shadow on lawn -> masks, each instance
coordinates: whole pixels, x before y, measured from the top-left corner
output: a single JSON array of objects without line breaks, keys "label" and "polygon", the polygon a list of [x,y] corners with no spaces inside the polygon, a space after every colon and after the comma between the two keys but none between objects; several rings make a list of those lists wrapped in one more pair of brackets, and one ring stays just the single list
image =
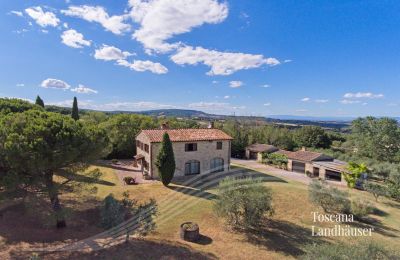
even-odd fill
[{"label": "shadow on lawn", "polygon": [[98,162],[92,165],[106,168],[111,168],[111,169],[124,171],[131,172],[141,172],[140,170],[136,170],[121,166],[122,165],[117,165],[109,163],[102,162]]},{"label": "shadow on lawn", "polygon": [[175,191],[188,195],[211,200],[216,198],[216,195],[206,191],[207,190],[216,188],[219,184],[220,181],[227,177],[244,178],[257,178],[264,182],[280,182],[287,183],[283,179],[273,176],[255,171],[241,168],[237,168],[229,172],[215,173],[209,173],[201,175],[188,176],[178,177],[174,178],[171,183],[179,186],[169,186],[169,188]]},{"label": "shadow on lawn", "polygon": [[217,187],[220,181],[227,177],[242,178],[257,178],[264,182],[278,182],[287,183],[286,181],[278,177],[277,177],[256,171],[248,169],[242,168],[236,168],[228,172],[224,172],[208,173],[200,175],[196,175],[176,177],[172,180],[172,183],[178,185],[205,190],[210,189]]},{"label": "shadow on lawn", "polygon": [[216,195],[213,194],[209,192],[194,188],[181,186],[168,186],[171,190],[182,193],[188,195],[209,200],[212,200],[216,198]]},{"label": "shadow on lawn", "polygon": [[293,256],[297,256],[301,255],[305,253],[301,248],[305,245],[314,243],[319,244],[327,242],[327,241],[317,237],[313,237],[310,229],[306,228],[300,226],[286,221],[272,220],[267,220],[265,225],[260,227],[256,230],[250,230],[245,233],[247,238],[250,243],[266,247],[269,250],[277,251],[289,255]]},{"label": "shadow on lawn", "polygon": [[32,203],[27,204],[21,203],[8,207],[0,211],[0,236],[6,239],[8,245],[15,244],[22,242],[33,243],[47,243],[60,242],[69,239],[83,239],[104,231],[98,225],[100,217],[98,207],[100,202],[94,199],[82,201],[79,205],[73,200],[62,199],[61,202],[66,212],[67,227],[63,229],[56,229],[55,223],[50,206],[50,202],[44,197]]},{"label": "shadow on lawn", "polygon": [[384,236],[391,237],[397,237],[399,236],[394,233],[399,231],[400,230],[385,226],[382,222],[376,219],[370,217],[365,219],[364,218],[363,222],[357,221],[350,223],[346,223],[349,224],[353,227],[360,228],[371,228],[373,229],[372,233],[378,233]]},{"label": "shadow on lawn", "polygon": [[[66,252],[52,253],[41,255],[45,259],[49,258],[60,259],[121,259],[119,260],[128,259],[206,259],[204,260],[213,259],[218,259],[214,254],[197,251],[185,244],[177,242],[172,243],[169,241],[132,240],[128,243],[124,243],[105,249],[97,251],[85,253],[83,252]],[[14,252],[14,257],[19,258],[21,256]]]}]

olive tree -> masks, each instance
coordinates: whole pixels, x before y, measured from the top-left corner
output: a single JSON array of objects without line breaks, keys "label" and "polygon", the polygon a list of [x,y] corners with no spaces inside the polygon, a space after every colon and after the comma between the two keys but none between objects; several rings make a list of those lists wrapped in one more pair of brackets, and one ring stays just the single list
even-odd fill
[{"label": "olive tree", "polygon": [[218,189],[218,196],[214,206],[214,209],[217,215],[224,218],[231,227],[238,228],[247,228],[256,227],[265,219],[266,215],[271,216],[274,212],[272,205],[272,193],[270,188],[263,186],[263,185],[260,179],[253,179],[249,178],[243,179],[235,179],[231,177],[228,177],[220,182]]}]

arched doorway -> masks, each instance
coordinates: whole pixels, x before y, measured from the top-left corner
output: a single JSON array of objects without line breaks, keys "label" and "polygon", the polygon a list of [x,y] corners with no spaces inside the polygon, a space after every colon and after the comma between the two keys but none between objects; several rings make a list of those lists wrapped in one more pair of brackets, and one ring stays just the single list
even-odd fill
[{"label": "arched doorway", "polygon": [[185,163],[185,175],[189,175],[200,174],[200,162],[196,160],[190,160]]},{"label": "arched doorway", "polygon": [[214,158],[211,160],[210,167],[210,171],[213,172],[223,172],[224,170],[224,162],[223,158],[216,157],[218,158]]}]

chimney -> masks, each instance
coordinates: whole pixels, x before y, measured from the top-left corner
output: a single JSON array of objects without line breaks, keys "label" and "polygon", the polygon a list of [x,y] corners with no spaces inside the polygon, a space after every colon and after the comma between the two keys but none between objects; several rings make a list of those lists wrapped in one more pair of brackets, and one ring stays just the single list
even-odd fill
[{"label": "chimney", "polygon": [[304,145],[301,149],[301,151],[306,151],[306,147]]},{"label": "chimney", "polygon": [[169,129],[169,125],[168,122],[163,123],[161,125],[161,129],[164,130]]},{"label": "chimney", "polygon": [[214,121],[210,121],[208,127],[208,129],[213,129],[214,127]]}]

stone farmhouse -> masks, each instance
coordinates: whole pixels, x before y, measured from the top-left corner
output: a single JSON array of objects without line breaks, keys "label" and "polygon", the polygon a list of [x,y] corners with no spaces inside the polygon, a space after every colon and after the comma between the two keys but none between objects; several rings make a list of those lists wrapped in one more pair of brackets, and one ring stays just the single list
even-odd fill
[{"label": "stone farmhouse", "polygon": [[201,129],[170,129],[165,125],[159,129],[142,130],[137,136],[136,141],[137,155],[134,157],[137,164],[141,169],[143,174],[154,178],[158,179],[158,172],[155,164],[161,145],[164,133],[167,132],[172,143],[175,159],[176,168],[174,176],[194,175],[198,174],[214,172],[222,172],[231,170],[230,169],[231,141],[233,138],[221,130],[210,127]]}]

